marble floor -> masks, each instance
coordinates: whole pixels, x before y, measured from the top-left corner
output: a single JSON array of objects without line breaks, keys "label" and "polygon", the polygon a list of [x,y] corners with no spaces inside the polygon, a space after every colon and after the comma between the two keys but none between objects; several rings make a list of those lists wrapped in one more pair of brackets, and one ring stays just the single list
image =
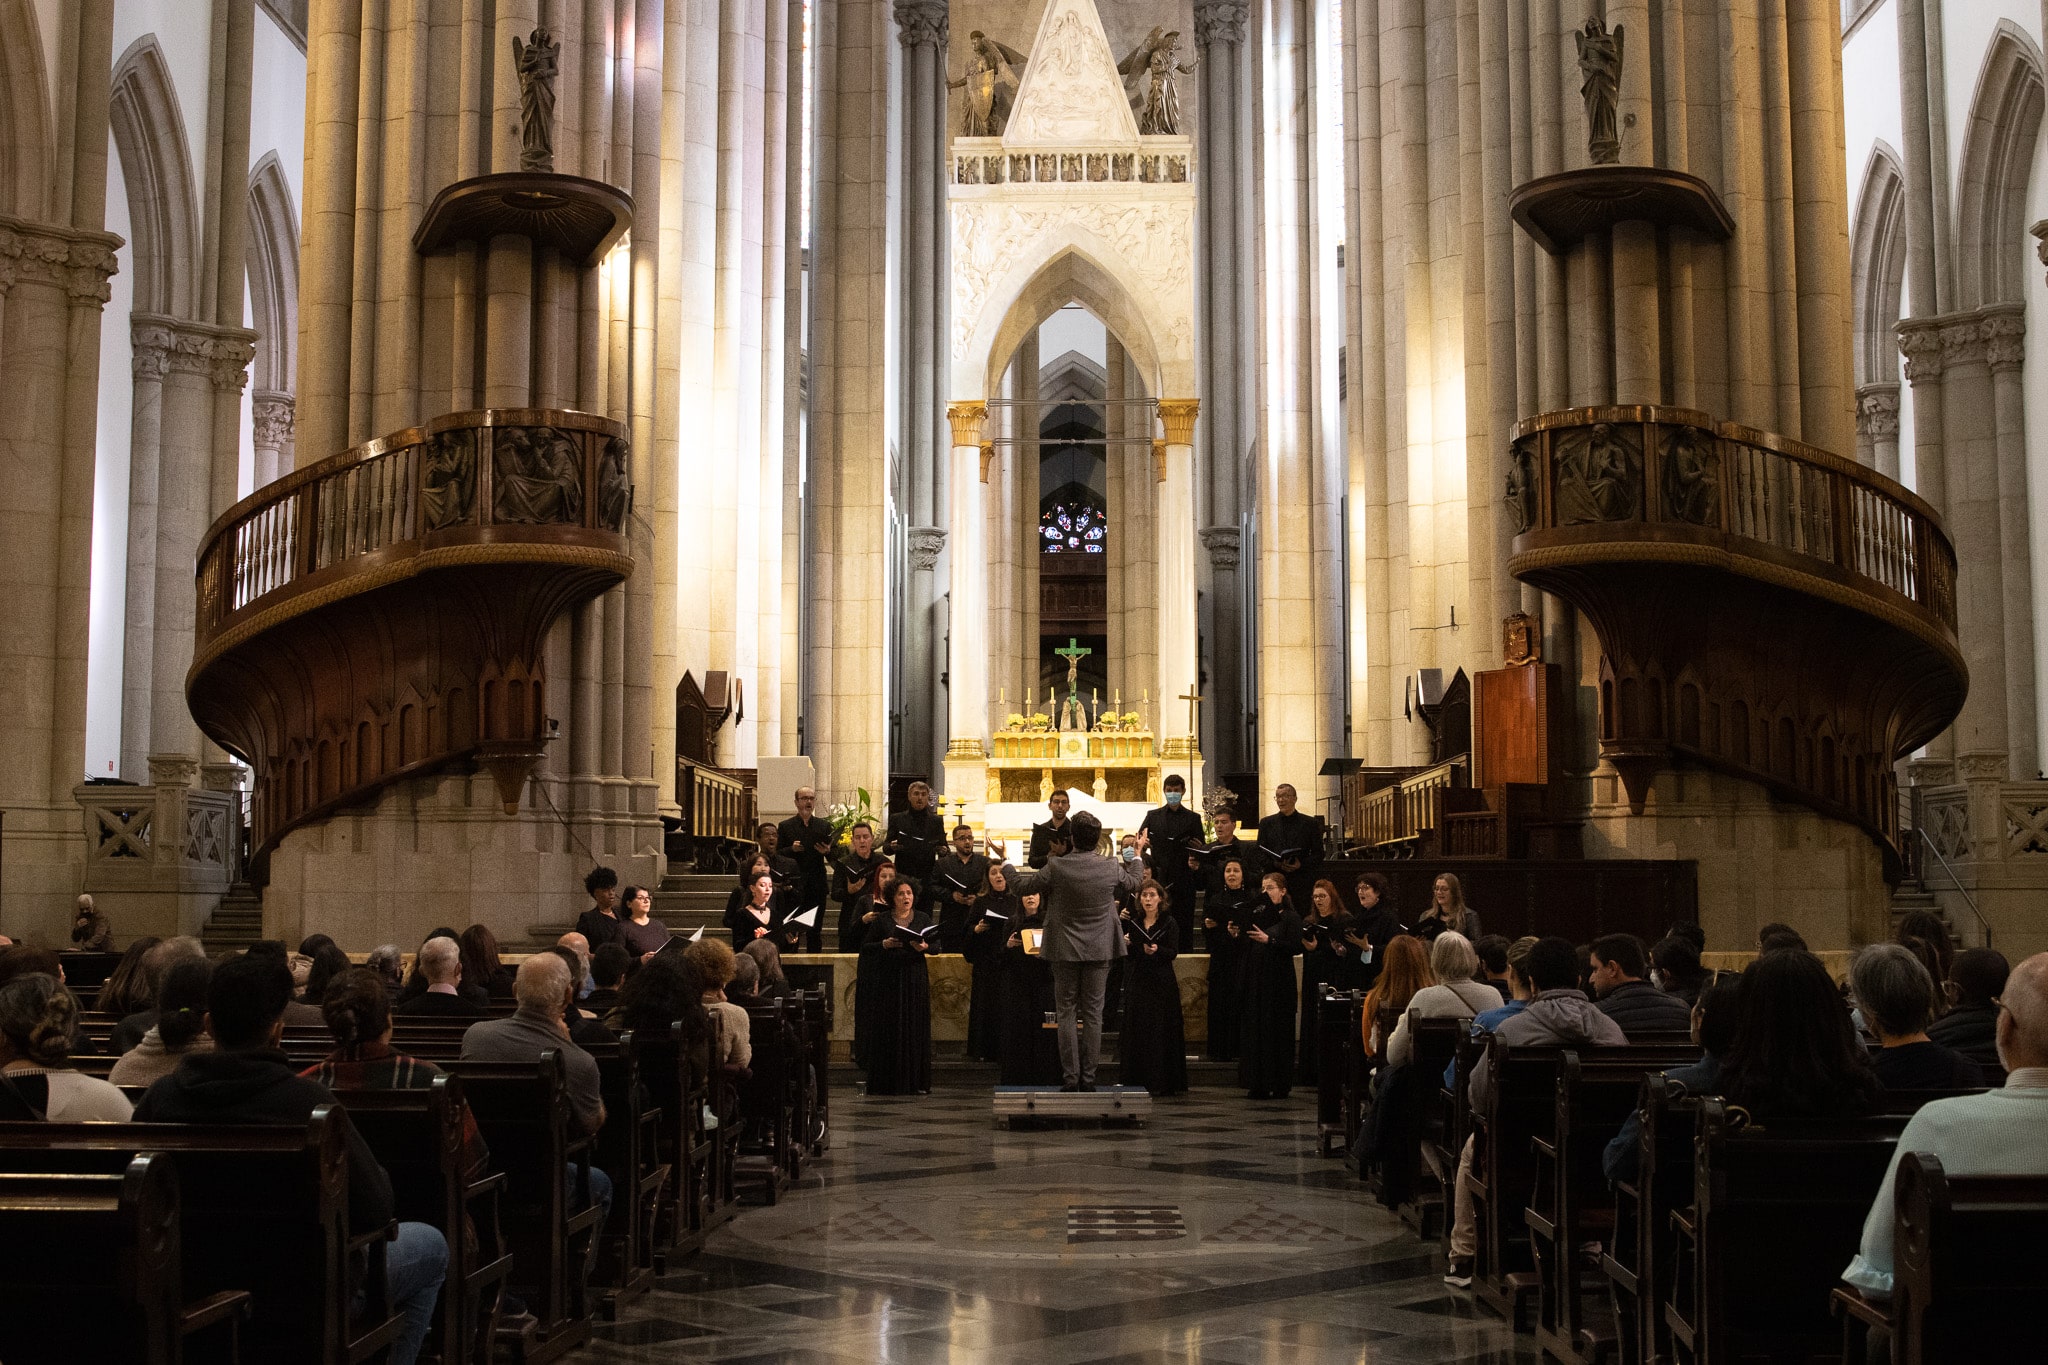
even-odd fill
[{"label": "marble floor", "polygon": [[920,1098],[866,1098],[851,1090],[834,1093],[832,1149],[776,1207],[749,1207],[572,1358],[579,1362],[721,1361],[824,1365],[861,1362],[1230,1362],[1535,1365],[1534,1348],[1466,1294],[1443,1286],[1441,1256],[1362,1192],[1337,1159],[1316,1156],[1313,1096],[1253,1103],[1234,1091],[1205,1090],[1156,1102],[1147,1128],[1008,1132],[992,1125],[990,1091],[955,1087]]}]

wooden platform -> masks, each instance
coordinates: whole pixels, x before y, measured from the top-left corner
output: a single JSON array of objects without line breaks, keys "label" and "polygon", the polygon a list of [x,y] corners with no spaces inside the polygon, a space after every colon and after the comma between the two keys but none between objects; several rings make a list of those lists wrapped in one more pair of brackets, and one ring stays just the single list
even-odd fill
[{"label": "wooden platform", "polygon": [[1055,1086],[998,1086],[994,1088],[993,1117],[997,1125],[1011,1128],[1109,1124],[1143,1125],[1150,1117],[1151,1095],[1142,1087],[1102,1085],[1094,1092],[1065,1092]]}]

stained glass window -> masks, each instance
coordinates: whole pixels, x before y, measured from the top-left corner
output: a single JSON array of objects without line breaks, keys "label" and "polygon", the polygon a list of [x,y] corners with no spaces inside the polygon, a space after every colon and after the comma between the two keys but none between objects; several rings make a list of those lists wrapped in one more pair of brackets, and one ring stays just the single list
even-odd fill
[{"label": "stained glass window", "polygon": [[1058,503],[1041,514],[1041,535],[1043,552],[1105,553],[1107,536],[1105,515],[1102,510],[1089,503]]}]

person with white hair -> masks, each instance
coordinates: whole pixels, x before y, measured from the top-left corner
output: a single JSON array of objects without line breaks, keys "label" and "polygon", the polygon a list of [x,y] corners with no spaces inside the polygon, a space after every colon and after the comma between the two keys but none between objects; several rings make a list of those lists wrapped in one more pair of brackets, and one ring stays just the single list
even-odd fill
[{"label": "person with white hair", "polygon": [[436,936],[425,941],[419,951],[416,964],[419,973],[428,983],[424,992],[393,1005],[391,1012],[394,1016],[413,1018],[482,1018],[488,1011],[460,991],[463,972],[459,942],[453,938]]},{"label": "person with white hair", "polygon": [[1431,970],[1437,984],[1422,988],[1412,997],[1388,1041],[1386,1061],[1391,1065],[1405,1064],[1412,1055],[1413,1039],[1410,1029],[1411,1017],[1472,1019],[1482,1012],[1500,1007],[1499,993],[1489,985],[1472,980],[1480,962],[1471,941],[1458,931],[1446,930],[1438,935],[1430,950]]},{"label": "person with white hair", "polygon": [[1842,1278],[1869,1299],[1889,1299],[1894,1280],[1895,1182],[1899,1162],[1906,1153],[1932,1154],[1950,1176],[1995,1175],[2048,1176],[2048,952],[2027,958],[2012,970],[1998,1004],[1996,1047],[2008,1074],[2004,1088],[1929,1102],[1914,1114],[1899,1137],[1892,1160],[1865,1222],[1860,1249]]}]

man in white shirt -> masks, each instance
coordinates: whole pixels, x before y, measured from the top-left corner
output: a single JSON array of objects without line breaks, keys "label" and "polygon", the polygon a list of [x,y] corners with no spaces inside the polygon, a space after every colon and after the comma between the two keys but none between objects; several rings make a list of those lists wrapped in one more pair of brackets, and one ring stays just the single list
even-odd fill
[{"label": "man in white shirt", "polygon": [[2048,1175],[2048,952],[2030,957],[2013,969],[1999,1002],[1996,1039],[1999,1056],[2009,1073],[2004,1089],[1928,1103],[1906,1125],[1865,1224],[1860,1250],[1842,1277],[1869,1299],[1888,1299],[1893,1289],[1895,1209],[1894,1182],[1899,1161],[1908,1152],[1931,1153],[1950,1175]]}]

